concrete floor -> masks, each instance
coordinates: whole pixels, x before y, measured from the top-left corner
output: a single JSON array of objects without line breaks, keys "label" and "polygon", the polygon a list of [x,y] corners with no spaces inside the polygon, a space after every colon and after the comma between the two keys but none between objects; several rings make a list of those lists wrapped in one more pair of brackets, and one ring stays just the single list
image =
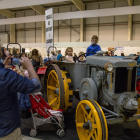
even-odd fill
[{"label": "concrete floor", "polygon": [[[72,109],[72,112],[67,114],[65,114],[65,121],[66,129],[65,127],[66,136],[64,138],[60,138],[56,135],[56,131],[48,131],[38,130],[38,133],[36,137],[37,139],[46,140],[79,140],[76,130],[75,121],[75,109],[78,102],[79,101],[75,100],[74,101]],[[140,128],[138,126],[136,121],[132,121],[134,122],[124,123],[122,124],[108,125],[109,139],[107,140],[140,140]],[[25,120],[22,120],[22,134],[26,136],[30,136],[30,129],[25,126]]]}]

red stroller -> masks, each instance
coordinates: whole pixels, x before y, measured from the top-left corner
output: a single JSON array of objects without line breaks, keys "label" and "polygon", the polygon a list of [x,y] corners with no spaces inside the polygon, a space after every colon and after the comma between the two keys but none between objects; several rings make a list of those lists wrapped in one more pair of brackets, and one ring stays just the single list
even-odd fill
[{"label": "red stroller", "polygon": [[45,123],[50,123],[58,125],[57,135],[60,137],[64,137],[65,136],[65,132],[64,130],[65,124],[63,123],[64,119],[63,115],[62,110],[56,110],[56,111],[51,108],[47,103],[41,96],[41,95],[34,93],[36,94],[30,94],[29,96],[31,103],[32,109],[30,110],[31,112],[34,126],[33,130],[32,128],[30,134],[33,138],[34,137],[37,135],[37,126],[43,125]]}]

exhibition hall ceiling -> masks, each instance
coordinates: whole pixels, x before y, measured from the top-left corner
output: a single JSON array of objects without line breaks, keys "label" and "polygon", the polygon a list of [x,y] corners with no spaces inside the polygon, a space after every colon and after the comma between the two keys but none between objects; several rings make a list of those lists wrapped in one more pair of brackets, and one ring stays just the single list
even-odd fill
[{"label": "exhibition hall ceiling", "polygon": [[[23,0],[25,1],[21,0],[0,0],[0,9],[7,9],[13,11],[11,12],[22,11],[27,10],[31,10],[30,6],[35,5],[40,5],[46,8],[55,7],[63,6],[74,5],[71,1],[72,0]],[[82,0],[85,4],[88,3],[100,2],[111,1],[121,1],[119,0]]]},{"label": "exhibition hall ceiling", "polygon": [[25,1],[21,0],[1,0],[0,3],[0,9],[6,9],[20,7],[24,7],[34,5],[39,5],[44,4],[55,3],[60,2],[69,1],[71,0],[23,0]]}]

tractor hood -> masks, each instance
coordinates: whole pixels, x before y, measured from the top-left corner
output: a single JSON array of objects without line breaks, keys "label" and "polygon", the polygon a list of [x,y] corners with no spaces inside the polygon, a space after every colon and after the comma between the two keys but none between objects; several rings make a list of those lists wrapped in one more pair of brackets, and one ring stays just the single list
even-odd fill
[{"label": "tractor hood", "polygon": [[137,61],[133,60],[132,59],[127,57],[121,58],[106,56],[92,55],[94,56],[90,56],[86,57],[86,63],[92,65],[96,65],[102,67],[104,67],[106,63],[110,62],[111,63],[112,63],[114,67],[133,67],[137,66]]}]

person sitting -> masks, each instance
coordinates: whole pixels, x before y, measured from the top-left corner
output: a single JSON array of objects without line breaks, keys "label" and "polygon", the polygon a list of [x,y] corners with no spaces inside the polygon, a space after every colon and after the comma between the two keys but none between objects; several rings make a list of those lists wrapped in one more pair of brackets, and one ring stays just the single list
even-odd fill
[{"label": "person sitting", "polygon": [[62,60],[62,57],[61,50],[58,50],[57,60]]},{"label": "person sitting", "polygon": [[65,52],[66,60],[70,62],[74,62],[72,55],[73,55],[73,48],[72,47],[68,47]]},{"label": "person sitting", "polygon": [[92,36],[91,43],[91,44],[87,49],[86,53],[89,53],[85,55],[88,56],[94,55],[94,53],[98,52],[96,51],[101,51],[101,49],[99,45],[97,45],[98,41],[98,37],[98,36],[96,35]]},{"label": "person sitting", "polygon": [[[8,56],[3,63],[4,64],[0,63],[0,121],[0,140],[22,140],[21,130],[20,129],[21,125],[20,114],[19,105],[18,101],[17,92],[20,92],[24,94],[34,93],[39,92],[41,88],[41,84],[40,83],[39,78],[34,69],[31,62],[28,58],[21,58],[20,62],[24,68],[28,70],[29,74],[30,80],[17,74],[17,73],[9,69],[5,69],[8,67],[9,67],[9,60],[14,57],[10,56]],[[1,55],[1,47],[0,49],[0,57]]]},{"label": "person sitting", "polygon": [[104,56],[109,56],[108,53],[108,52],[107,50],[104,54]]},{"label": "person sitting", "polygon": [[[79,57],[79,61],[77,60],[76,63],[85,63],[85,58],[84,55],[81,54],[84,54],[84,52],[79,52],[79,55],[80,57]],[[80,55],[81,55],[81,56]],[[80,62],[79,61],[80,61]]]},{"label": "person sitting", "polygon": [[108,51],[108,56],[112,56],[112,55],[111,51]]},{"label": "person sitting", "polygon": [[57,58],[54,51],[51,51],[51,55],[52,54],[50,58],[52,62],[57,61]]}]

